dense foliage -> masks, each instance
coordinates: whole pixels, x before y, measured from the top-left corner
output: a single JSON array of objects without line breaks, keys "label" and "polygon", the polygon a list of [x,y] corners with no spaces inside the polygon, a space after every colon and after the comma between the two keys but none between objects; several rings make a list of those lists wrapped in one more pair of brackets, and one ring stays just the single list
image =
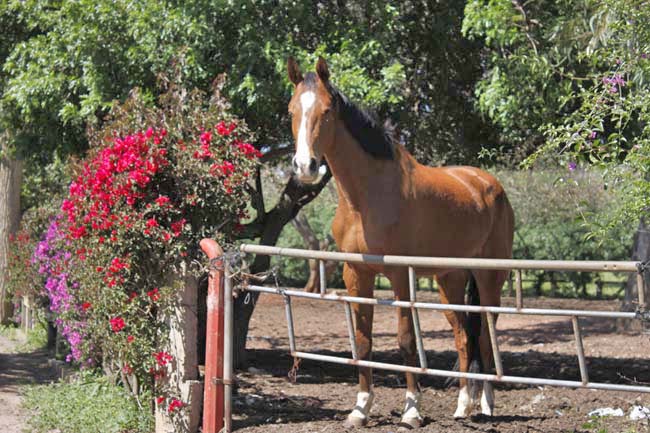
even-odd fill
[{"label": "dense foliage", "polygon": [[15,132],[13,142],[21,153],[47,162],[53,149],[72,151],[85,148],[84,125],[98,121],[111,107],[114,100],[124,98],[135,85],[156,95],[156,76],[167,70],[172,59],[183,57],[182,67],[189,86],[207,89],[209,81],[220,72],[229,73],[224,91],[254,131],[259,132],[260,145],[275,147],[285,144],[289,136],[286,106],[289,88],[285,70],[286,57],[292,54],[311,67],[319,54],[329,59],[337,85],[350,96],[398,122],[407,145],[423,160],[438,162],[444,160],[461,161],[472,157],[479,144],[489,142],[490,132],[472,106],[471,88],[481,73],[479,50],[482,44],[469,41],[461,36],[462,2],[445,1],[434,4],[424,1],[310,2],[251,0],[233,2],[189,1],[184,2],[83,0],[79,2],[24,1],[12,0],[5,3],[0,19],[6,32],[0,54],[4,69],[0,76],[2,126]]},{"label": "dense foliage", "polygon": [[526,161],[528,166],[541,157],[553,157],[566,166],[599,166],[608,184],[616,186],[621,196],[621,211],[606,218],[595,216],[592,231],[603,237],[606,230],[627,223],[635,224],[650,204],[649,152],[650,120],[648,108],[650,104],[650,9],[646,1],[600,0],[523,2],[504,0],[481,1],[475,0],[467,3],[463,30],[469,36],[484,39],[489,48],[489,65],[486,77],[477,86],[479,106],[501,129],[503,136],[517,143],[531,144],[526,151],[534,155]]}]

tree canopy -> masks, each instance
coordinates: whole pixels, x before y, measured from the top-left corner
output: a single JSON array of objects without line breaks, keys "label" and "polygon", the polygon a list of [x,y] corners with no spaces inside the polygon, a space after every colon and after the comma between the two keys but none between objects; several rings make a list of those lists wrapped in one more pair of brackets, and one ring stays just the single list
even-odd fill
[{"label": "tree canopy", "polygon": [[488,68],[476,91],[480,109],[499,127],[502,137],[521,145],[527,145],[525,166],[530,166],[541,158],[553,158],[572,171],[580,166],[600,168],[610,186],[618,187],[623,207],[613,218],[594,218],[596,233],[625,222],[636,222],[646,211],[650,203],[650,180],[648,176],[650,148],[650,25],[650,10],[647,1],[600,0],[521,2],[514,0],[472,0],[466,5],[463,31],[468,37],[485,39],[488,49]]},{"label": "tree canopy", "polygon": [[85,125],[102,119],[115,100],[123,100],[135,86],[152,95],[158,94],[157,79],[174,61],[181,62],[187,86],[208,89],[212,79],[224,71],[228,77],[225,90],[234,107],[257,133],[259,146],[272,146],[288,141],[286,106],[290,85],[285,76],[285,60],[291,54],[310,67],[319,54],[328,59],[338,86],[358,102],[362,102],[384,117],[390,116],[397,122],[407,146],[426,162],[467,160],[472,153],[466,150],[488,141],[489,128],[484,128],[471,103],[471,86],[480,75],[479,44],[468,41],[460,34],[463,6],[457,2],[436,2],[408,1],[400,3],[344,1],[301,2],[287,1],[131,1],[84,0],[76,2],[8,0],[4,5],[1,18],[6,31],[1,44],[2,127],[15,131],[15,147],[25,155],[48,157],[54,149],[77,152],[85,147],[84,131]]}]

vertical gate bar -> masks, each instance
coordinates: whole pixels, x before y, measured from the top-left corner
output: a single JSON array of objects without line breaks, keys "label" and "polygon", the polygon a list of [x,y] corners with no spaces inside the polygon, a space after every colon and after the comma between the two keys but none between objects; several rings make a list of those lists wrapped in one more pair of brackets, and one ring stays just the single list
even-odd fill
[{"label": "vertical gate bar", "polygon": [[[416,344],[421,368],[427,368],[427,360],[425,351],[423,345],[419,318],[419,314],[417,308],[412,307],[411,311],[414,328],[414,332],[416,339]],[[416,275],[413,267],[409,266],[408,268],[409,280],[409,286],[410,302],[416,302]]]},{"label": "vertical gate bar", "polygon": [[356,344],[355,334],[354,329],[352,318],[352,314],[350,304],[349,302],[344,302],[345,312],[348,331],[352,357],[356,361],[358,358]]},{"label": "vertical gate bar", "polygon": [[523,308],[522,282],[522,272],[520,269],[516,269],[518,270],[515,270],[515,279],[516,301],[516,308],[519,309]]},{"label": "vertical gate bar", "polygon": [[326,274],[325,269],[326,269],[324,260],[318,260],[319,268],[320,288],[320,292],[323,296],[326,292]]},{"label": "vertical gate bar", "polygon": [[637,273],[637,288],[638,292],[639,308],[643,308],[646,306],[645,301],[645,288],[643,271],[641,271]]},{"label": "vertical gate bar", "polygon": [[572,316],[572,321],[575,339],[579,365],[582,383],[585,385],[589,382],[588,374],[584,352],[582,337],[580,328],[578,318],[577,316]]},{"label": "vertical gate bar", "polygon": [[494,360],[495,367],[497,376],[503,376],[503,370],[498,343],[495,326],[494,314],[490,312],[486,312],[486,316],[488,324],[488,329],[493,352]]},{"label": "vertical gate bar", "polygon": [[224,339],[230,337],[224,336],[224,271],[223,267],[224,261],[222,248],[214,241],[210,239],[203,239],[200,244],[201,248],[210,260],[210,265],[208,285],[208,291],[206,299],[207,310],[206,327],[205,362],[202,431],[206,433],[218,433],[224,428],[224,388],[223,383]]},{"label": "vertical gate bar", "polygon": [[290,347],[290,351],[293,353],[296,351],[295,338],[293,322],[291,303],[291,300],[289,295],[284,294],[285,303],[286,321],[287,319],[288,334]]},{"label": "vertical gate bar", "polygon": [[228,433],[232,432],[232,394],[233,372],[233,312],[232,275],[227,260],[224,260],[224,273],[225,277],[224,292],[224,347],[223,366],[224,388],[224,416],[225,432]]}]

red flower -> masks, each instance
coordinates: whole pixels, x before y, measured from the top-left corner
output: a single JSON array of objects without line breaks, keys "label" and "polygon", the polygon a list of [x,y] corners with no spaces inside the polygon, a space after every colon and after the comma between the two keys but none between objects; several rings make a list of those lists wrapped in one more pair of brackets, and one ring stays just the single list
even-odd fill
[{"label": "red flower", "polygon": [[85,311],[92,307],[92,304],[89,302],[84,302],[81,307]]},{"label": "red flower", "polygon": [[130,303],[133,299],[137,297],[137,293],[136,292],[132,292],[129,294],[129,298],[127,302],[129,302]]},{"label": "red flower", "polygon": [[164,366],[169,362],[173,360],[173,358],[169,353],[162,351],[158,352],[153,353],[153,355],[156,359],[158,365],[160,366]]},{"label": "red flower", "polygon": [[156,403],[159,405],[163,403],[165,399],[165,397],[164,396],[160,396],[156,398]]},{"label": "red flower", "polygon": [[236,128],[236,123],[232,122],[227,126],[226,125],[223,121],[220,121],[215,127],[217,131],[218,134],[222,136],[227,136],[231,134]]},{"label": "red flower", "polygon": [[129,364],[125,364],[122,369],[125,374],[130,374],[134,371],[133,370]]},{"label": "red flower", "polygon": [[153,289],[147,292],[147,296],[154,302],[159,300],[160,298],[158,287]]},{"label": "red flower", "polygon": [[200,140],[202,145],[205,146],[209,146],[209,143],[210,145],[212,139],[212,135],[211,132],[207,131],[200,135]]},{"label": "red flower", "polygon": [[162,207],[170,203],[170,201],[169,197],[165,196],[159,196],[155,201],[158,205]]},{"label": "red flower", "polygon": [[125,327],[125,323],[123,319],[118,316],[109,320],[111,328],[115,333],[119,332]]},{"label": "red flower", "polygon": [[151,218],[146,221],[146,226],[150,228],[158,227],[159,224],[155,218]]},{"label": "red flower", "polygon": [[132,343],[135,339],[136,338],[132,335],[128,335],[127,337],[127,341],[128,343]]},{"label": "red flower", "polygon": [[175,237],[178,237],[181,233],[186,220],[187,219],[183,218],[180,220],[172,223],[171,225],[171,229]]},{"label": "red flower", "polygon": [[179,400],[175,398],[172,398],[171,402],[169,404],[168,409],[168,413],[172,413],[175,410],[184,406],[184,404]]}]

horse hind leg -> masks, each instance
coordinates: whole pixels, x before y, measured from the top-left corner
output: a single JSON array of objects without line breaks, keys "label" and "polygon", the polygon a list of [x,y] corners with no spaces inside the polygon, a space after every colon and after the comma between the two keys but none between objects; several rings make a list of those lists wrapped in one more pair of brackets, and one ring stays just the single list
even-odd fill
[{"label": "horse hind leg", "polygon": [[[398,326],[398,345],[406,366],[416,366],[418,362],[413,319],[411,310],[408,308],[397,308]],[[423,419],[420,413],[421,394],[417,375],[413,373],[405,373],[406,377],[407,386],[405,407],[401,417],[400,425],[407,428],[417,428],[422,425]],[[405,301],[409,300],[409,288],[408,275],[407,271],[401,269],[393,272],[387,275],[390,281],[396,298],[401,301]]]},{"label": "horse hind leg", "polygon": [[[357,428],[365,426],[374,400],[374,393],[372,387],[372,369],[367,367],[359,367],[359,389],[355,406],[346,419],[345,426],[351,428]],[[355,337],[358,359],[370,361],[372,349],[373,305],[352,304],[353,313],[355,318]],[[361,297],[373,297],[374,273],[361,272],[346,263],[344,266],[343,277],[349,295]]]},{"label": "horse hind leg", "polygon": [[[502,286],[507,278],[508,271],[480,270],[482,271],[474,271],[474,274],[480,295],[480,304],[483,306],[499,306]],[[486,315],[484,312],[481,316],[481,327],[479,341],[479,346],[482,363],[483,372],[491,372],[494,366],[494,361],[493,350],[489,333],[489,329]],[[488,381],[484,381],[480,404],[482,414],[488,416],[494,416],[494,395],[492,383]],[[496,326],[497,315],[495,313],[494,320]]]},{"label": "horse hind leg", "polygon": [[[466,372],[470,371],[471,360],[476,358],[475,345],[469,333],[467,316],[464,312],[450,311],[445,311],[444,314],[451,326],[454,334],[454,338],[458,356],[458,364],[460,372]],[[436,278],[440,289],[441,302],[448,304],[464,304],[465,290],[468,279],[468,275],[466,271],[455,271]],[[470,415],[473,408],[476,404],[477,396],[477,392],[472,391],[476,388],[474,381],[463,378],[459,378],[459,385],[460,389],[458,399],[457,408],[454,414],[454,418],[464,418]]]}]

